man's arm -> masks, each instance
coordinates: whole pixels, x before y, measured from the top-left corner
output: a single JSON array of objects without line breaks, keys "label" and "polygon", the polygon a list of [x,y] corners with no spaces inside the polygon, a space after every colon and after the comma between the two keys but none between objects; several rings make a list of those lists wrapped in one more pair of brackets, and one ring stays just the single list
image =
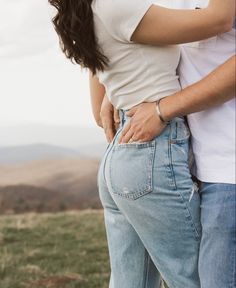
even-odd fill
[{"label": "man's arm", "polygon": [[236,63],[236,57],[234,56],[226,62],[200,81],[169,97],[165,98],[160,101],[160,108],[162,116],[166,120],[170,120],[174,118],[174,117],[187,115],[192,113],[211,108],[211,107],[219,105],[231,99],[235,96]]},{"label": "man's arm", "polygon": [[[171,96],[162,99],[160,103],[160,108],[162,116],[165,120],[170,120],[175,117],[182,116],[214,107],[230,100],[235,97],[235,79],[236,75],[235,66],[235,55],[203,79],[196,83]],[[120,143],[128,143],[131,138],[137,141],[149,141],[160,134],[164,128],[163,124],[156,112],[156,103],[143,103],[136,106],[126,113],[128,116],[132,117],[130,123],[123,129],[122,136],[120,139]]]},{"label": "man's arm", "polygon": [[138,43],[156,45],[177,44],[203,40],[211,37],[231,30],[235,15],[235,0],[210,0],[208,7],[194,10],[170,9],[156,5],[152,5],[139,24],[132,36],[131,40]]}]

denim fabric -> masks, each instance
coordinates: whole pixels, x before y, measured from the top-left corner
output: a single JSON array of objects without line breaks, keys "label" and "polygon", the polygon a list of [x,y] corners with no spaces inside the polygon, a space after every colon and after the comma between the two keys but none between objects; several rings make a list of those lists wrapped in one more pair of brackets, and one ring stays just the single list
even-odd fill
[{"label": "denim fabric", "polygon": [[121,124],[113,141],[108,147],[100,165],[98,176],[99,195],[104,208],[105,221],[111,265],[111,275],[110,288],[160,288],[160,273],[170,288],[200,288],[198,269],[198,258],[201,233],[200,218],[200,202],[199,195],[190,175],[188,162],[189,142],[189,131],[182,118],[176,118],[166,128],[160,136],[148,142],[138,143],[118,144],[122,129],[130,119],[120,109]]},{"label": "denim fabric", "polygon": [[200,190],[201,200],[201,212],[202,234],[202,238],[200,247],[199,270],[201,281],[201,288],[208,288],[212,287],[217,288],[236,288],[236,185],[232,184],[225,184],[203,183]]}]

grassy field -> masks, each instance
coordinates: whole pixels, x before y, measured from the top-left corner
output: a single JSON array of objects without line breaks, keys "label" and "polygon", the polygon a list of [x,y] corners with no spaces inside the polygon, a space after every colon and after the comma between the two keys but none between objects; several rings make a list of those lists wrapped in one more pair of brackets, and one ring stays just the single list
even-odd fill
[{"label": "grassy field", "polygon": [[101,211],[86,211],[82,212],[73,212],[53,214],[30,214],[7,216],[0,216],[0,288],[107,288],[109,277],[109,267],[107,246],[103,221],[103,215]]},{"label": "grassy field", "polygon": [[53,214],[38,214],[34,213],[30,214],[4,216],[0,216],[0,288],[108,288],[109,276],[110,272],[109,267],[108,255],[103,218],[103,212],[100,210],[85,210],[80,212],[69,212]]}]

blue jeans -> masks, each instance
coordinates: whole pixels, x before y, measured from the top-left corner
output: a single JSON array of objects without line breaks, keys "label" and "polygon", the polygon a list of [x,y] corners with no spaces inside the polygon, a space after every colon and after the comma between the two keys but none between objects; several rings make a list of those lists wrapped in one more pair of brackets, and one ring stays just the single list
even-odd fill
[{"label": "blue jeans", "polygon": [[124,126],[129,119],[125,115],[124,111],[120,110],[121,124],[112,143],[108,147],[100,165],[98,176],[98,185],[100,198],[104,208],[105,222],[110,256],[111,272],[110,288],[160,288],[160,273],[170,288],[199,288],[200,284],[198,272],[198,258],[201,233],[200,218],[200,199],[190,174],[188,164],[189,138],[189,131],[183,119],[179,118],[174,119],[166,128],[160,136],[149,142],[139,143],[117,144]]},{"label": "blue jeans", "polygon": [[202,288],[236,288],[236,185],[230,184],[225,184],[203,183],[200,190],[201,200],[201,212],[202,234],[202,238],[200,247],[199,270]]}]

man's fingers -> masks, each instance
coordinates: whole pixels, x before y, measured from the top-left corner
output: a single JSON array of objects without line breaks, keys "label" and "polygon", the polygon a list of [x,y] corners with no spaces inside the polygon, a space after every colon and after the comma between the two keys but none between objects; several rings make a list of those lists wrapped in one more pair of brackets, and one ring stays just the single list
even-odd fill
[{"label": "man's fingers", "polygon": [[130,129],[131,127],[130,120],[125,126],[122,131],[121,136],[119,140],[119,144],[122,143],[123,139]]},{"label": "man's fingers", "polygon": [[126,114],[128,117],[132,117],[136,112],[138,108],[137,106],[135,107],[133,107],[133,108],[126,112]]},{"label": "man's fingers", "polygon": [[131,130],[129,130],[122,139],[121,145],[122,144],[128,143],[131,139],[132,141],[132,138],[134,134],[135,133]]}]

